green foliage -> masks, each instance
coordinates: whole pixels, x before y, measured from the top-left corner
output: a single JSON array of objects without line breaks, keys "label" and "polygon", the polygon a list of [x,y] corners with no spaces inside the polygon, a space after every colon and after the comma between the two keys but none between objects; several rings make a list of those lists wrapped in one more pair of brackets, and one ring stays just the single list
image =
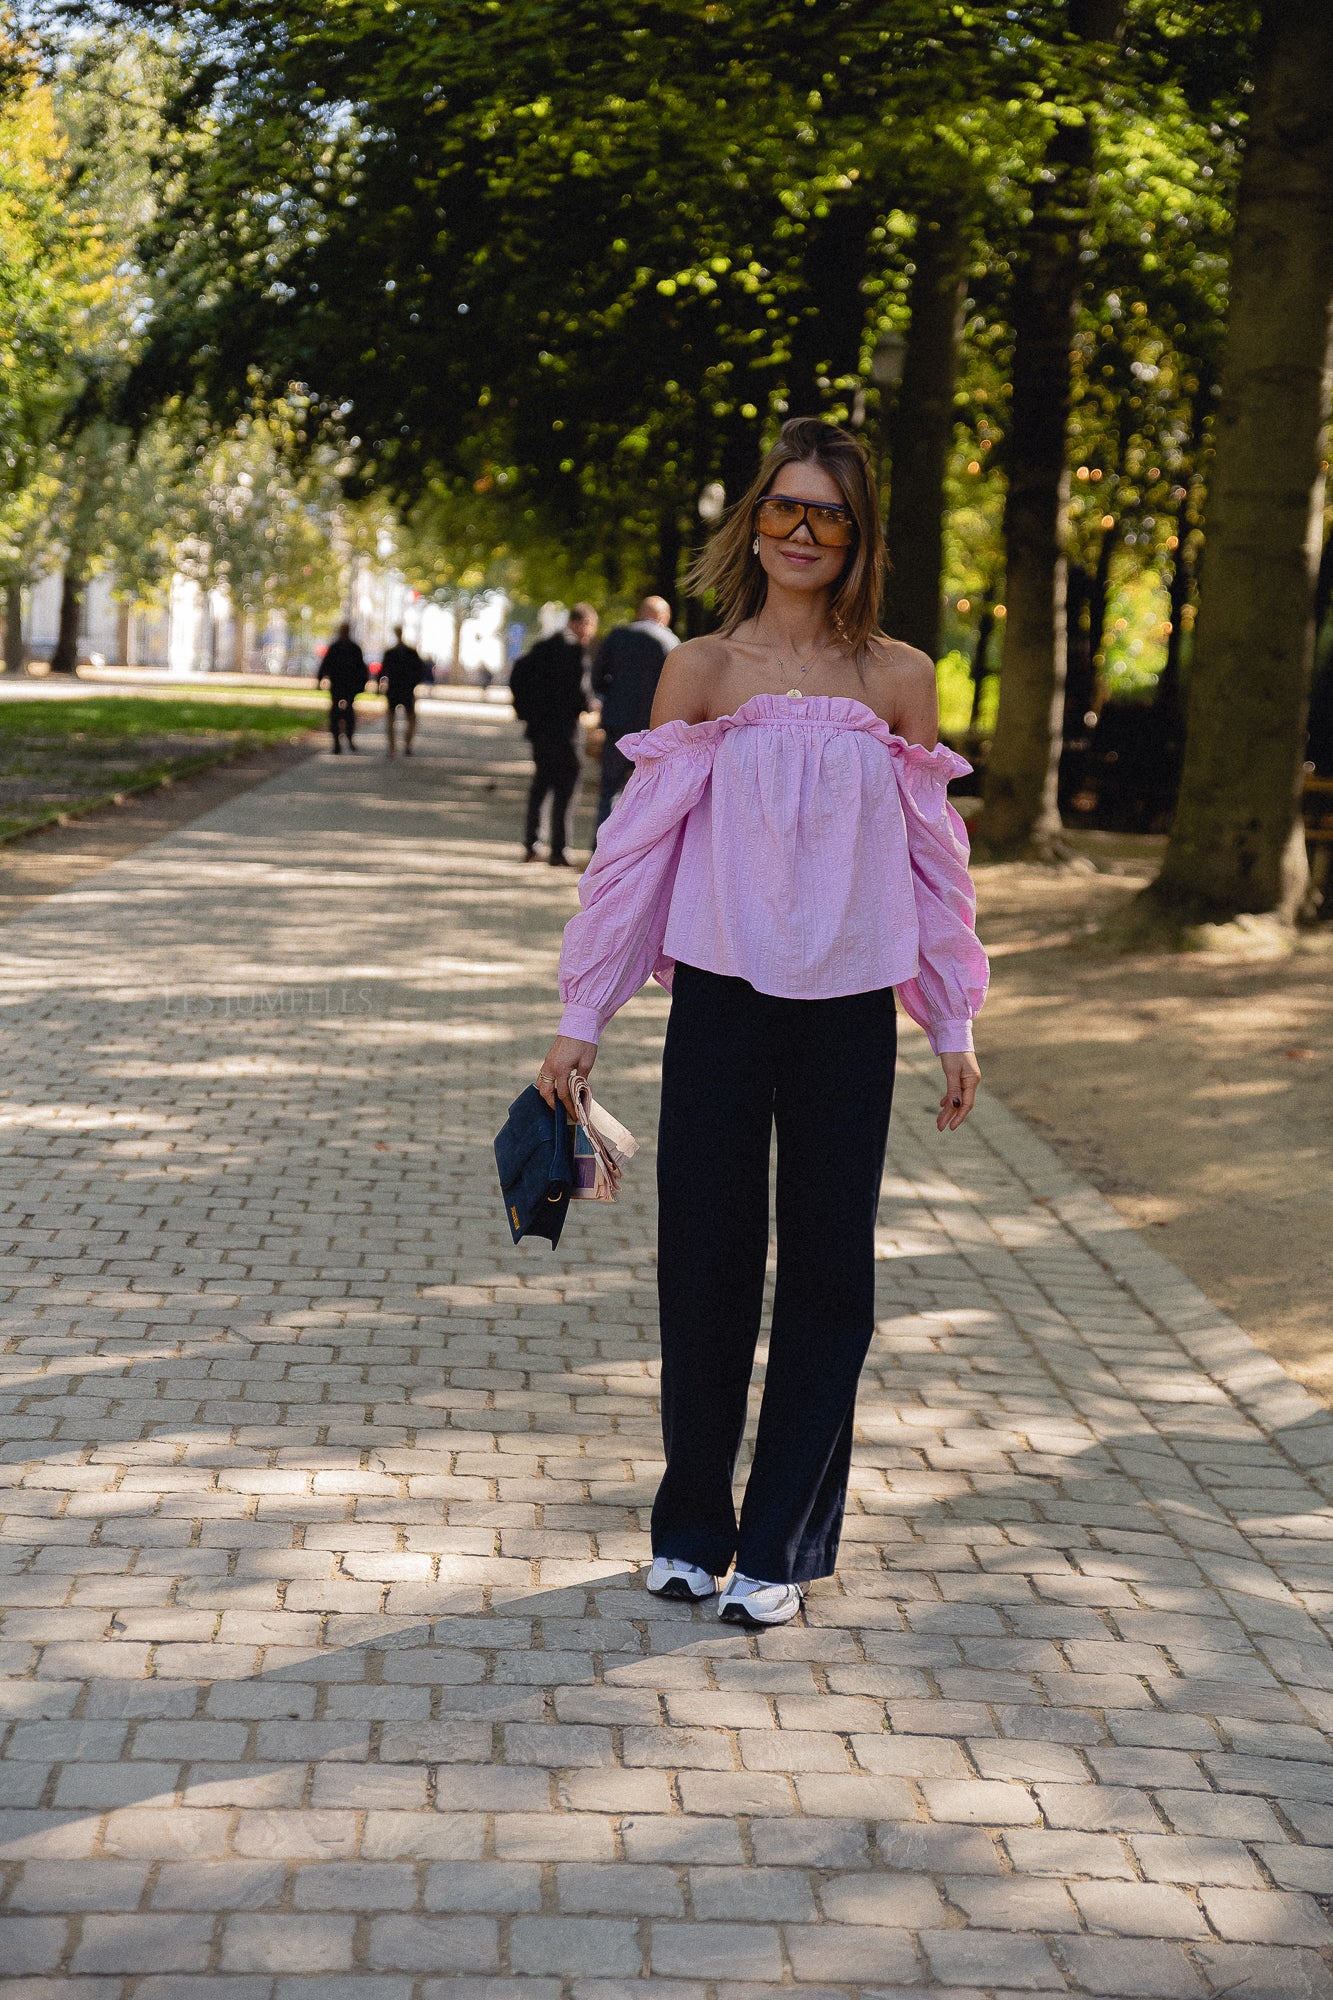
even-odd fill
[{"label": "green foliage", "polygon": [[321,711],[312,700],[304,704],[230,700],[93,696],[84,698],[15,700],[0,703],[0,840],[10,839],[36,828],[211,766],[264,745],[282,742],[309,730]]},{"label": "green foliage", "polygon": [[[205,405],[230,438],[215,449],[187,543],[198,574],[275,602],[296,574],[331,608],[336,564],[354,550],[359,518],[328,497],[334,479],[363,504],[419,589],[460,607],[497,584],[528,602],[584,594],[624,604],[700,537],[696,495],[713,478],[735,493],[783,413],[811,407],[864,423],[878,448],[884,416],[869,364],[879,332],[903,324],[917,214],[944,198],[963,214],[975,248],[946,535],[946,596],[977,607],[1001,594],[1010,273],[1032,183],[1054,128],[1095,114],[1100,168],[1086,303],[1077,331],[1073,461],[1102,477],[1073,486],[1070,558],[1092,575],[1112,531],[1116,579],[1170,567],[1182,524],[1191,558],[1201,535],[1240,117],[1254,9],[1244,0],[1133,0],[1121,53],[1087,52],[1060,0],[894,0],[793,6],[773,0],[570,0],[563,7],[462,0],[446,9],[351,0],[205,0],[190,9],[128,0],[39,10],[154,37],[164,114],[152,143],[157,205],[141,249],[155,301],[129,380],[140,412]],[[273,497],[273,521],[239,490],[274,410],[282,444],[249,491]]]}]

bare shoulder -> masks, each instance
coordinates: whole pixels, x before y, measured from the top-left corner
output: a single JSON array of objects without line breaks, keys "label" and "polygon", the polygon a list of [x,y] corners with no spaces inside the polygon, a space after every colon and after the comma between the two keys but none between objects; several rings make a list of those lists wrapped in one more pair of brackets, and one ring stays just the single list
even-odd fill
[{"label": "bare shoulder", "polygon": [[672,719],[692,723],[707,720],[711,716],[710,696],[727,661],[726,643],[714,633],[685,641],[669,653],[659,679],[652,714],[652,725],[656,727]]},{"label": "bare shoulder", "polygon": [[874,705],[892,729],[906,740],[933,749],[938,741],[938,692],[935,666],[929,654],[879,633],[871,642],[871,656],[867,668],[879,698]]}]

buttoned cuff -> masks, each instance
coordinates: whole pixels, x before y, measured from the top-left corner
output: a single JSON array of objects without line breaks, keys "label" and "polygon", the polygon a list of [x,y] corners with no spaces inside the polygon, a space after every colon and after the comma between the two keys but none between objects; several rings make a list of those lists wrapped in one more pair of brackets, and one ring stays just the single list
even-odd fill
[{"label": "buttoned cuff", "polygon": [[940,1023],[932,1029],[929,1038],[933,1050],[936,1054],[974,1052],[973,1023],[969,1017]]},{"label": "buttoned cuff", "polygon": [[565,1006],[560,1019],[558,1033],[563,1036],[592,1044],[598,1044],[604,1023],[596,1011],[590,1007],[571,1002]]}]

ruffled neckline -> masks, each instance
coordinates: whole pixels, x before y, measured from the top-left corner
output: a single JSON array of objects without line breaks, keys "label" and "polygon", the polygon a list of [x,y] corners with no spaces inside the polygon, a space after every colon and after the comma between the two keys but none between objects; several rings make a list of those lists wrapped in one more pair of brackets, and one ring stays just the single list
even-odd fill
[{"label": "ruffled neckline", "polygon": [[732,714],[692,724],[674,720],[620,739],[618,747],[636,763],[662,757],[678,750],[714,747],[732,729],[761,725],[790,726],[838,731],[859,731],[877,738],[897,759],[916,772],[947,782],[972,771],[966,759],[941,742],[933,750],[900,737],[866,704],[853,697],[818,695],[797,698],[762,692],[751,697]]}]

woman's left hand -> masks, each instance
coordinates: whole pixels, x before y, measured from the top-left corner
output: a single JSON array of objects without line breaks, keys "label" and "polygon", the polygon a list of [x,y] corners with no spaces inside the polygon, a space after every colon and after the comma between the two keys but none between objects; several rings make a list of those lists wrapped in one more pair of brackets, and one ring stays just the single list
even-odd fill
[{"label": "woman's left hand", "polygon": [[940,1101],[941,1108],[936,1123],[939,1131],[958,1129],[973,1107],[981,1075],[975,1056],[969,1052],[941,1052],[940,1059],[946,1082],[946,1092]]}]

